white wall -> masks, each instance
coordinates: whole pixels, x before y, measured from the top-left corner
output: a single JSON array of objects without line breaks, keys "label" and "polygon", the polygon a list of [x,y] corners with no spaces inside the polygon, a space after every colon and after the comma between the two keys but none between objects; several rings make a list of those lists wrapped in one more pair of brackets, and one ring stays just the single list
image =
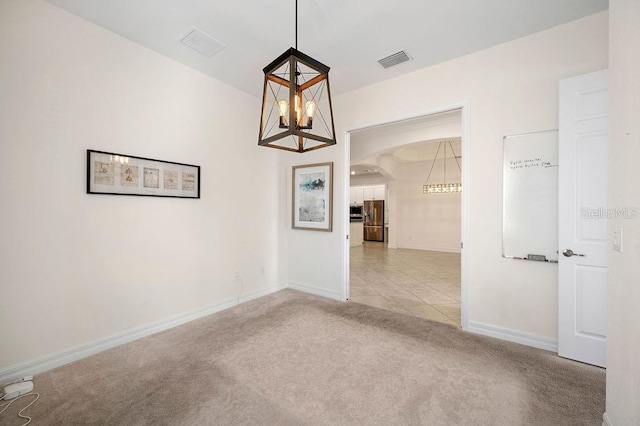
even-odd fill
[{"label": "white wall", "polygon": [[[397,219],[394,223],[397,234],[397,248],[418,249],[459,253],[461,238],[461,193],[445,194],[423,194],[422,189],[433,161],[417,161],[404,163],[395,170],[397,194]],[[461,182],[461,175],[453,158],[447,158],[447,183]],[[434,164],[429,183],[443,183],[443,160],[439,159]]]},{"label": "white wall", "polygon": [[389,179],[385,177],[378,173],[371,173],[373,174],[359,175],[354,175],[350,176],[350,186],[365,186],[382,185],[386,185]]},{"label": "white wall", "polygon": [[[610,230],[614,227],[623,228],[623,253],[609,251],[608,309],[608,322],[606,412],[611,425],[619,426],[640,424],[640,364],[637,357],[640,352],[640,311],[638,307],[640,299],[640,220],[619,218],[611,221]],[[640,193],[637,187],[637,171],[640,160],[640,122],[638,115],[640,108],[640,56],[637,51],[640,44],[640,3],[636,0],[610,0],[610,65],[609,69],[610,83],[610,180],[609,184],[610,208],[640,208]]]},{"label": "white wall", "polygon": [[471,322],[518,332],[550,341],[557,340],[557,269],[554,265],[531,262],[520,262],[501,258],[502,214],[501,190],[502,136],[558,128],[558,81],[563,78],[607,68],[607,11],[586,18],[387,81],[338,96],[334,99],[338,146],[320,150],[305,158],[287,157],[287,170],[292,164],[322,161],[335,161],[335,185],[344,184],[344,188],[336,187],[334,211],[334,233],[318,233],[288,230],[288,279],[314,288],[327,294],[340,295],[344,274],[345,205],[344,195],[348,182],[344,175],[345,154],[343,145],[346,131],[370,125],[412,117],[463,101],[470,102],[470,153],[470,171],[469,239],[464,246],[469,250],[468,281],[469,318]]},{"label": "white wall", "polygon": [[[285,248],[278,236],[283,224],[278,202],[284,201],[285,176],[278,173],[278,156],[274,151],[256,147],[260,101],[41,1],[3,0],[0,4],[0,162],[2,172],[0,222],[0,373],[9,367],[208,306],[236,300],[240,296],[284,285],[285,260],[278,254]],[[86,152],[87,148],[200,165],[202,189],[201,200],[97,195],[86,194]],[[256,111],[247,117],[236,111]],[[243,280],[235,281],[236,270]]]}]

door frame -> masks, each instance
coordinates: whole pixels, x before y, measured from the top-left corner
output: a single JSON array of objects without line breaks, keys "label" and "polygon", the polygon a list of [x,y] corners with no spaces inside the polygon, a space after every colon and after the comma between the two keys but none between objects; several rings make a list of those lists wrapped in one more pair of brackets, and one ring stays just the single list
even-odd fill
[{"label": "door frame", "polygon": [[[352,132],[395,123],[456,110],[461,110],[462,124],[461,134],[462,152],[462,182],[463,190],[461,194],[461,240],[462,245],[461,252],[461,325],[463,330],[468,330],[468,288],[469,242],[470,196],[472,188],[471,181],[471,151],[470,128],[470,101],[466,100],[442,106],[401,117],[397,117],[392,120],[373,123],[365,123],[345,130],[343,148],[344,168],[343,173],[342,192],[344,209],[342,217],[349,218],[350,192],[350,156],[351,142],[350,137]],[[350,249],[349,235],[350,231],[350,220],[344,220],[343,233],[345,237],[342,248],[342,292],[341,297],[343,301],[348,300],[350,285],[349,281]]]}]

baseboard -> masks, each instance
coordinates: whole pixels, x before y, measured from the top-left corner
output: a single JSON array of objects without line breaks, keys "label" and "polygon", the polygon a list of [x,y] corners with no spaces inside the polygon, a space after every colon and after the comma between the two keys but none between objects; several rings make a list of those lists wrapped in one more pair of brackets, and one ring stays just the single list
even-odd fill
[{"label": "baseboard", "polygon": [[281,285],[274,288],[269,288],[257,291],[241,297],[239,299],[239,303],[236,303],[236,305],[260,298],[273,293],[286,289],[288,287],[285,285]]},{"label": "baseboard", "polygon": [[213,314],[251,300],[259,298],[286,288],[283,284],[282,286],[262,290],[223,302],[205,306],[190,312],[179,314],[145,326],[135,328],[84,344],[59,352],[34,359],[0,370],[0,383],[5,383],[22,376],[29,375],[35,375],[49,370],[87,357],[101,352],[186,323],[205,316]]},{"label": "baseboard", "polygon": [[297,283],[289,282],[288,287],[289,288],[300,291],[320,296],[333,299],[342,301],[342,294],[338,292],[329,291],[327,290],[312,286]]},{"label": "baseboard", "polygon": [[396,248],[407,249],[417,250],[430,251],[461,254],[461,249],[458,247],[454,248],[448,247],[436,247],[416,245],[406,244],[397,244]]},{"label": "baseboard", "polygon": [[473,333],[483,335],[521,344],[529,346],[558,353],[558,348],[557,341],[551,340],[506,329],[475,322],[469,321],[468,325],[464,330]]},{"label": "baseboard", "polygon": [[613,423],[609,417],[606,412],[603,415],[603,426],[613,426]]}]

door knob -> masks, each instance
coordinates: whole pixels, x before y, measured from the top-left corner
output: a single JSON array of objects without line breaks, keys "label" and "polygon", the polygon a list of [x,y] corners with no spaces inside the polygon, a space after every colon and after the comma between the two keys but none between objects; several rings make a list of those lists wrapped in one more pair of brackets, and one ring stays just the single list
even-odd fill
[{"label": "door knob", "polygon": [[564,249],[562,253],[565,257],[570,257],[575,256],[584,257],[587,255],[583,254],[574,253],[573,250],[569,249]]}]

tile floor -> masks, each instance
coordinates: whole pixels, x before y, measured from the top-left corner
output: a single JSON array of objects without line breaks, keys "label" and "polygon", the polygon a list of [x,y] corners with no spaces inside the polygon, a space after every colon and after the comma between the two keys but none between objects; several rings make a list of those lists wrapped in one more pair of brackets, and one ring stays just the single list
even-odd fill
[{"label": "tile floor", "polygon": [[350,296],[351,301],[450,324],[460,327],[460,254],[406,249],[388,249],[386,243],[366,242],[360,246],[350,247]]}]

